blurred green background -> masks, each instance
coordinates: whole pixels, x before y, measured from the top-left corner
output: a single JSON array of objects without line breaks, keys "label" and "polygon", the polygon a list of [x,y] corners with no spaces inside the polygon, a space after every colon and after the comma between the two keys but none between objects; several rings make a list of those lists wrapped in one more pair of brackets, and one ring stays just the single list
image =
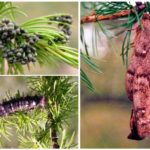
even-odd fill
[{"label": "blurred green background", "polygon": [[[27,78],[29,77],[17,76],[6,76],[8,77],[1,76],[0,79],[0,103],[5,99],[7,98],[7,93],[9,93],[9,95],[13,97],[19,89],[20,93],[24,93],[24,95],[27,95],[29,91],[29,89],[27,85]],[[72,116],[72,117],[68,119],[68,123],[69,124],[65,125],[66,132],[67,130],[67,135],[71,136],[74,131],[75,131],[75,142],[78,143],[78,117],[77,113],[73,115]],[[18,143],[19,145],[17,138],[17,134],[14,129],[13,127],[8,130],[10,130],[12,134],[9,136],[10,140],[8,140],[5,138],[0,136],[0,140],[3,144],[4,147],[2,148],[18,148]],[[77,82],[77,77],[72,77],[72,80]],[[76,91],[78,91],[77,89]],[[60,139],[60,136],[59,137]]]},{"label": "blurred green background", "polygon": [[[86,29],[85,36],[87,40],[90,55],[93,57],[93,60],[98,66],[103,73],[98,74],[93,71],[83,63],[81,65],[83,69],[87,74],[93,85],[95,89],[95,92],[90,92],[86,87],[82,81],[81,86],[81,147],[84,148],[150,148],[150,141],[149,143],[150,138],[141,141],[137,141],[126,139],[130,132],[129,121],[130,123],[131,107],[132,103],[128,99],[126,95],[125,88],[125,77],[126,69],[125,65],[123,65],[122,61],[121,52],[121,48],[124,36],[124,34],[112,40],[108,40],[104,34],[103,34],[99,28],[100,34],[101,35],[97,42],[98,42],[98,48],[96,56],[91,54],[94,50],[91,45],[92,41],[90,42],[92,35],[93,28],[94,24],[88,24],[84,25],[84,29]],[[105,20],[104,27],[111,22]],[[82,15],[87,14],[87,12],[85,13],[81,8]],[[118,23],[118,19],[117,21],[110,21],[113,22]],[[132,51],[131,49],[129,55],[131,55]],[[110,33],[114,34],[112,31]]]},{"label": "blurred green background", "polygon": [[[14,5],[19,7],[21,11],[23,11],[28,15],[27,17],[23,15],[19,14],[16,14],[16,19],[17,23],[21,23],[28,20],[29,19],[33,18],[47,15],[51,14],[64,13],[68,13],[73,16],[73,22],[71,30],[72,30],[71,40],[69,44],[69,46],[76,48],[78,48],[78,3],[76,2],[13,2]],[[37,64],[35,65],[37,66],[32,66],[30,71],[28,71],[27,67],[24,67],[25,73],[26,74],[77,74],[77,69],[73,68],[66,64],[61,62],[61,63],[59,62],[55,64],[51,64],[47,66],[42,66],[42,67]]]}]

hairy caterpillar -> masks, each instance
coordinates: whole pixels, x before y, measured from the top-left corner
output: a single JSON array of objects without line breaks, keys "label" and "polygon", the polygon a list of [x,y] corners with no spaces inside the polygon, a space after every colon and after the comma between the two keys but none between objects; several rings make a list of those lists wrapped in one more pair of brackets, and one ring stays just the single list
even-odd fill
[{"label": "hairy caterpillar", "polygon": [[139,26],[136,27],[136,33],[133,46],[134,47],[134,51],[132,55],[131,59],[126,75],[126,89],[128,97],[133,103],[131,116],[130,123],[131,132],[128,137],[130,139],[137,140],[141,140],[149,136],[150,136],[150,15],[145,13],[142,17],[141,22],[143,29]]},{"label": "hairy caterpillar", "polygon": [[0,116],[4,116],[14,113],[18,111],[25,111],[33,109],[37,106],[39,106],[43,108],[45,106],[46,102],[45,97],[41,96],[26,96],[24,97],[14,98],[9,101],[4,101],[4,102],[0,104]]}]

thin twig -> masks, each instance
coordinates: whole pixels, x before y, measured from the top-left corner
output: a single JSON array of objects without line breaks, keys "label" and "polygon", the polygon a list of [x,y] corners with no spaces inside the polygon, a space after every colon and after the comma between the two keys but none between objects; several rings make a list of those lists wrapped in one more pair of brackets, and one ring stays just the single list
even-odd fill
[{"label": "thin twig", "polygon": [[8,63],[6,59],[4,59],[4,74],[7,74],[8,72]]},{"label": "thin twig", "polygon": [[53,128],[53,124],[52,126],[53,122],[52,116],[51,112],[48,112],[48,115],[46,124],[46,128],[49,128],[50,126],[51,130],[50,135],[51,133],[50,138],[52,142],[52,148],[54,149],[58,149],[60,147],[58,143],[58,139],[57,132],[55,128],[54,126]]},{"label": "thin twig", "polygon": [[85,16],[81,18],[81,24],[94,22],[104,20],[109,20],[116,19],[122,17],[128,16],[129,13],[133,13],[133,11],[131,10],[122,10],[122,11],[109,15],[96,15],[96,14],[92,12],[93,13],[88,16]]},{"label": "thin twig", "polygon": [[137,10],[138,8],[140,12],[141,10],[145,9],[145,4],[143,4],[139,6],[135,6],[134,8],[127,10],[122,10],[116,13],[109,15],[97,15],[95,11],[91,11],[91,13],[87,16],[82,17],[81,20],[81,24],[93,22],[104,20],[109,20],[116,19],[122,17],[128,16],[130,14],[136,14],[136,11],[139,11]]},{"label": "thin twig", "polygon": [[51,135],[53,148],[56,149],[57,148],[58,150],[59,146],[58,142],[57,131],[54,129],[52,129]]},{"label": "thin twig", "polygon": [[27,67],[30,72],[30,64],[27,64]]}]

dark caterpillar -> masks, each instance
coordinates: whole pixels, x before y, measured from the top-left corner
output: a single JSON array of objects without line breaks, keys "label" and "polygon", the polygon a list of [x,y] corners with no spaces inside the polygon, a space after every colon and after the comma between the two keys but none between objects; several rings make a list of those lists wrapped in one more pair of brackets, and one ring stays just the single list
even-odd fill
[{"label": "dark caterpillar", "polygon": [[38,106],[40,106],[42,108],[45,106],[46,102],[45,97],[41,96],[25,96],[27,97],[14,98],[9,101],[6,101],[0,104],[0,116],[5,116],[13,113],[19,111],[25,111],[33,109]]}]

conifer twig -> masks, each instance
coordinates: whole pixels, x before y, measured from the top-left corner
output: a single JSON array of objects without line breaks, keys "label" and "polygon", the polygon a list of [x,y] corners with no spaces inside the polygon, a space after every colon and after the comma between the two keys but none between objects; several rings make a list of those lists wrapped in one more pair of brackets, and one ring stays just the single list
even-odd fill
[{"label": "conifer twig", "polygon": [[[121,17],[125,17],[129,15],[130,14],[135,14],[135,9],[137,8],[131,8],[133,9],[123,10],[122,10],[116,13],[107,15],[99,15],[99,14],[97,15],[93,10],[90,14],[90,15],[82,17],[81,20],[81,24],[93,22],[104,20],[109,20],[116,19]],[[140,6],[139,7],[141,10],[145,8],[145,4],[143,4]]]},{"label": "conifer twig", "polygon": [[116,19],[122,17],[129,16],[127,15],[133,11],[131,10],[125,10],[118,12],[114,14],[108,15],[96,15],[95,13],[88,15],[90,16],[85,16],[81,18],[81,24],[93,22],[104,20],[109,20]]}]

